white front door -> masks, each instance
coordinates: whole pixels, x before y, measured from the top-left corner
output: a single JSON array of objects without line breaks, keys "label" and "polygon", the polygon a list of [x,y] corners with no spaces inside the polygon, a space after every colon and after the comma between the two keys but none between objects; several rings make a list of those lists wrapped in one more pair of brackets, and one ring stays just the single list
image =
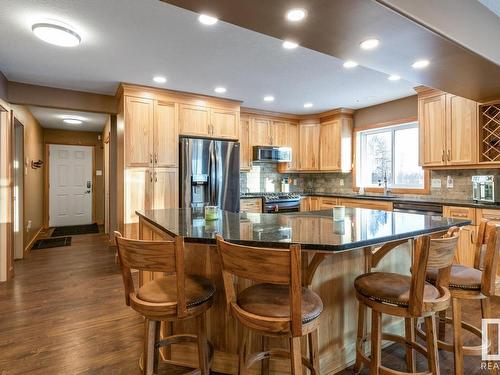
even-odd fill
[{"label": "white front door", "polygon": [[60,226],[79,225],[92,224],[92,184],[93,162],[93,148],[86,146],[50,145],[49,148],[49,226],[53,227]]}]

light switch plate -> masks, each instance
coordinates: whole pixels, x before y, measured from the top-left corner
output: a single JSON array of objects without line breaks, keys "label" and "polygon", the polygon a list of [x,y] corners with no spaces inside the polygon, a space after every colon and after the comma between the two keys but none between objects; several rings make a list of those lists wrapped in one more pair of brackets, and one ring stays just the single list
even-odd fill
[{"label": "light switch plate", "polygon": [[433,178],[431,181],[431,187],[434,188],[441,188],[441,179],[437,178]]},{"label": "light switch plate", "polygon": [[344,179],[340,179],[339,184],[340,186],[344,186]]},{"label": "light switch plate", "polygon": [[96,170],[96,176],[102,176],[102,170]]},{"label": "light switch plate", "polygon": [[447,188],[453,188],[453,178],[451,176],[447,176]]}]

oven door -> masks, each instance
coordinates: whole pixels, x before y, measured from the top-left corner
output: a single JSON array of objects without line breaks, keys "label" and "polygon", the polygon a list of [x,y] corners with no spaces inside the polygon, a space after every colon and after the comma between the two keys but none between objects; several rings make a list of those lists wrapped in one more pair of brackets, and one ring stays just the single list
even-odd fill
[{"label": "oven door", "polygon": [[299,212],[300,210],[300,200],[292,200],[288,201],[268,202],[267,201],[264,205],[263,209],[264,213],[280,213],[295,212]]}]

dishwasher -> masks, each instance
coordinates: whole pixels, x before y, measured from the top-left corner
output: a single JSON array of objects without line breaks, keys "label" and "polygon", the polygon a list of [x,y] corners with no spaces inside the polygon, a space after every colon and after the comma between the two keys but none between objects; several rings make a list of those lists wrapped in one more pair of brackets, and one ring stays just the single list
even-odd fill
[{"label": "dishwasher", "polygon": [[443,210],[443,206],[439,204],[434,203],[420,202],[393,202],[393,211],[398,212],[414,213],[430,215],[431,216],[442,216]]}]

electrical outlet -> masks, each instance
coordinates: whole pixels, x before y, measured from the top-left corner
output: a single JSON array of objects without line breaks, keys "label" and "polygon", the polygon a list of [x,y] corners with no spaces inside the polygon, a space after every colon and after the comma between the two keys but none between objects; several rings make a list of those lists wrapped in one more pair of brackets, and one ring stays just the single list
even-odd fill
[{"label": "electrical outlet", "polygon": [[32,225],[32,221],[30,220],[28,220],[26,230],[26,232],[29,232],[31,229]]},{"label": "electrical outlet", "polygon": [[434,188],[441,188],[441,179],[437,178],[433,178],[431,181],[431,187]]},{"label": "electrical outlet", "polygon": [[339,182],[339,184],[340,186],[344,186],[344,179],[340,179]]},{"label": "electrical outlet", "polygon": [[453,188],[453,178],[451,176],[447,176],[447,188]]}]

